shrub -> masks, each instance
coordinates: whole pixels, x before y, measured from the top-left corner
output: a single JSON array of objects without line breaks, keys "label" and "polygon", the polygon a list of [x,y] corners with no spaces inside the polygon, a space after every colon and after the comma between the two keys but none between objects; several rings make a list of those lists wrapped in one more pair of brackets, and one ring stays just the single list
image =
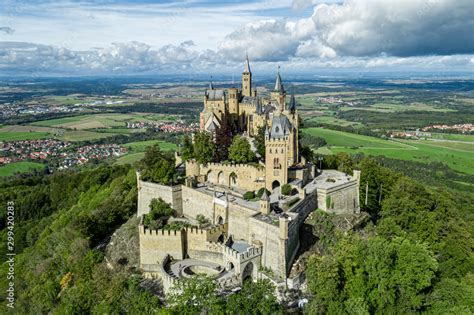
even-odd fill
[{"label": "shrub", "polygon": [[255,193],[252,191],[247,191],[243,196],[245,200],[250,200],[255,198]]},{"label": "shrub", "polygon": [[258,198],[262,198],[261,197],[263,194],[265,190],[266,190],[267,194],[269,195],[272,193],[264,188],[265,187],[263,187],[259,189],[256,195]]},{"label": "shrub", "polygon": [[281,194],[288,196],[291,195],[292,190],[291,185],[287,184],[285,184],[281,186]]}]

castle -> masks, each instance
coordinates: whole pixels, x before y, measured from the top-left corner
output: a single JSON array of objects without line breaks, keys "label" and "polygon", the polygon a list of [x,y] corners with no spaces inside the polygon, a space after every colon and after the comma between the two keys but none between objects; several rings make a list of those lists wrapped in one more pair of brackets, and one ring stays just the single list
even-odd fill
[{"label": "castle", "polygon": [[[246,278],[255,279],[265,277],[277,283],[296,287],[301,279],[300,275],[289,277],[291,269],[300,246],[299,228],[310,212],[316,209],[339,214],[360,212],[359,201],[360,172],[355,170],[353,176],[334,170],[320,171],[300,154],[298,138],[299,128],[299,118],[296,100],[292,95],[288,103],[281,75],[278,70],[273,90],[267,96],[259,96],[252,84],[252,74],[247,56],[242,77],[242,88],[216,89],[211,82],[205,93],[203,110],[200,114],[200,129],[220,137],[219,131],[224,129],[233,135],[240,135],[253,144],[255,137],[262,127],[265,131],[265,157],[260,157],[260,162],[251,164],[213,163],[201,164],[194,160],[176,161],[185,166],[185,185],[168,186],[142,181],[138,175],[138,216],[142,217],[149,212],[152,198],[161,198],[172,206],[178,217],[174,220],[195,224],[198,217],[207,219],[208,224],[200,227],[184,228],[178,231],[148,229],[141,219],[139,227],[140,253],[140,267],[147,275],[159,277],[163,282],[166,291],[175,283],[197,273],[209,274],[223,287],[239,286]],[[243,196],[247,191],[262,192],[260,197],[249,200]],[[281,189],[284,185],[291,188],[291,193],[284,196]]]}]

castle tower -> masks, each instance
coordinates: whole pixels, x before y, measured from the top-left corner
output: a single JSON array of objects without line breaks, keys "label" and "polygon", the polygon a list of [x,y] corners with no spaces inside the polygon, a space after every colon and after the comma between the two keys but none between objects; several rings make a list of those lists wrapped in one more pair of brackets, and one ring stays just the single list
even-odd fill
[{"label": "castle tower", "polygon": [[270,199],[267,193],[267,189],[264,189],[264,193],[262,195],[260,199],[260,212],[263,214],[269,214],[270,212]]},{"label": "castle tower", "polygon": [[278,102],[280,112],[286,111],[285,110],[286,92],[283,86],[282,80],[280,75],[279,66],[278,69],[275,84],[274,89],[271,93],[271,99],[272,99]]},{"label": "castle tower", "polygon": [[242,95],[245,96],[251,96],[252,94],[252,84],[251,82],[252,78],[252,74],[250,68],[248,56],[247,54],[246,59],[244,71],[242,75]]},{"label": "castle tower", "polygon": [[287,117],[278,113],[272,117],[271,127],[266,129],[265,138],[265,166],[266,164],[265,173],[265,187],[271,191],[276,188],[288,183],[288,142],[291,136],[291,125]]}]

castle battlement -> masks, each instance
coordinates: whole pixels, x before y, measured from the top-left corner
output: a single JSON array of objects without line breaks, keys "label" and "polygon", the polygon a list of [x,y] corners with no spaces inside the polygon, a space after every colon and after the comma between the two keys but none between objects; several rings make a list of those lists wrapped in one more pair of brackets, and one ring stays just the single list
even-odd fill
[{"label": "castle battlement", "polygon": [[226,246],[224,246],[224,254],[235,259],[239,262],[245,261],[253,258],[262,254],[262,247],[252,247],[248,248],[245,252],[241,252],[237,251],[230,247]]}]

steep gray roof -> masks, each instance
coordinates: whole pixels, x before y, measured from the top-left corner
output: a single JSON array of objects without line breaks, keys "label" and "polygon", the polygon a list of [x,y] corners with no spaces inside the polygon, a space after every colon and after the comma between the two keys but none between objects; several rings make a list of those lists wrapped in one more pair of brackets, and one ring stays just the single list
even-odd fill
[{"label": "steep gray roof", "polygon": [[278,70],[275,84],[274,91],[283,92],[285,91],[283,86],[282,81],[279,70]]},{"label": "steep gray roof", "polygon": [[289,106],[289,110],[291,111],[295,111],[296,109],[296,105],[297,107],[296,101],[294,95],[291,95],[290,103]]},{"label": "steep gray roof", "polygon": [[241,99],[241,103],[257,105],[258,101],[258,97],[249,96],[245,96]]},{"label": "steep gray roof", "polygon": [[272,126],[269,134],[270,138],[282,138],[288,135],[290,132],[292,126],[289,120],[288,119],[285,115],[274,115],[272,119]]},{"label": "steep gray roof", "polygon": [[211,89],[206,91],[206,95],[207,95],[209,100],[222,100],[222,99],[224,96],[224,90],[220,89]]},{"label": "steep gray roof", "polygon": [[260,199],[260,200],[265,201],[269,201],[270,199],[267,193],[267,191],[265,188],[264,191]]}]

